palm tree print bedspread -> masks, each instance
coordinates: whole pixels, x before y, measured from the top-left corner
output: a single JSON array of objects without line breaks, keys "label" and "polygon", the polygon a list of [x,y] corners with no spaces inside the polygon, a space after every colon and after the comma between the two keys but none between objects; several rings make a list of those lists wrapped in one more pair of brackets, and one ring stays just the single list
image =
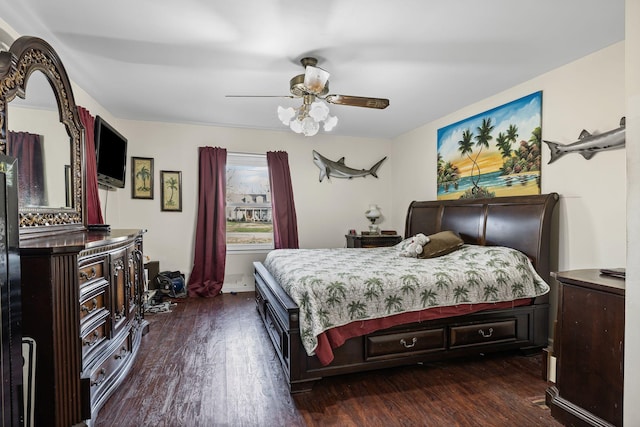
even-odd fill
[{"label": "palm tree print bedspread", "polygon": [[317,344],[317,336],[328,329],[361,320],[375,319],[399,313],[453,305],[508,301],[539,296],[549,292],[549,287],[536,272],[526,255],[514,249],[503,247],[464,245],[460,250],[437,258],[421,259],[401,257],[395,247],[363,249],[344,248],[334,249],[284,249],[271,251],[263,264],[300,308],[300,328],[304,347],[309,355],[313,355]]}]

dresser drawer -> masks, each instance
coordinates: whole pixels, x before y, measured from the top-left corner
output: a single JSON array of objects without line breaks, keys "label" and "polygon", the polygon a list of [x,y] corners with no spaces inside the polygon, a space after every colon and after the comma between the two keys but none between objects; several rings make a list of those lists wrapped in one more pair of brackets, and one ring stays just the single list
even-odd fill
[{"label": "dresser drawer", "polygon": [[376,335],[370,335],[366,337],[366,359],[373,359],[386,356],[402,354],[417,354],[441,350],[445,350],[445,333],[443,328],[418,331],[407,331],[390,334]]},{"label": "dresser drawer", "polygon": [[104,314],[98,322],[91,324],[86,333],[83,333],[81,337],[82,345],[82,350],[83,364],[87,363],[90,355],[100,348],[102,343],[107,339],[108,331],[106,320],[108,315],[107,311],[103,311]]},{"label": "dresser drawer", "polygon": [[99,257],[97,258],[92,258],[85,261],[79,266],[79,284],[81,287],[86,284],[101,279],[105,279],[105,273],[108,271],[107,266],[107,257]]},{"label": "dresser drawer", "polygon": [[483,322],[483,323],[454,326],[450,327],[450,348],[480,345],[490,343],[516,341],[516,328],[517,324],[516,319],[507,319],[493,322]]},{"label": "dresser drawer", "polygon": [[79,312],[81,327],[82,328],[84,324],[92,322],[94,318],[100,315],[102,311],[108,311],[109,308],[108,303],[108,282],[104,281],[101,285],[94,288],[89,292],[82,294],[80,303]]},{"label": "dresser drawer", "polygon": [[129,334],[124,334],[122,339],[115,346],[109,345],[111,349],[110,355],[90,371],[90,393],[92,402],[96,401],[99,395],[103,393],[109,388],[109,384],[117,380],[122,367],[132,355],[131,338]]}]

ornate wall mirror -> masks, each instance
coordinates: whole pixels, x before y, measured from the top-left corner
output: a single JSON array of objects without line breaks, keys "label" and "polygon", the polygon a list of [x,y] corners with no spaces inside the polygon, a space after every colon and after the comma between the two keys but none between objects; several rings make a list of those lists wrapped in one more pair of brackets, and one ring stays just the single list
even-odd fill
[{"label": "ornate wall mirror", "polygon": [[0,152],[18,158],[19,192],[19,223],[21,237],[39,236],[43,233],[56,233],[84,229],[84,184],[82,163],[84,130],[80,121],[67,74],[57,54],[47,42],[35,37],[25,36],[16,40],[7,51],[0,52]]}]

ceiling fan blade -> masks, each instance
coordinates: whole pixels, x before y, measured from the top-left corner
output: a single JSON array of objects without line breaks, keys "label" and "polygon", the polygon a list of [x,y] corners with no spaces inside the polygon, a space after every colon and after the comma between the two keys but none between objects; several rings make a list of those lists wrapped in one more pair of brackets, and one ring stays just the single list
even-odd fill
[{"label": "ceiling fan blade", "polygon": [[324,98],[326,102],[334,104],[343,105],[372,108],[381,109],[385,109],[389,104],[389,99],[377,98],[363,97],[343,95],[332,94],[328,95]]},{"label": "ceiling fan blade", "polygon": [[295,96],[291,95],[225,95],[225,97],[234,98],[249,98],[247,97],[256,98],[296,98]]}]

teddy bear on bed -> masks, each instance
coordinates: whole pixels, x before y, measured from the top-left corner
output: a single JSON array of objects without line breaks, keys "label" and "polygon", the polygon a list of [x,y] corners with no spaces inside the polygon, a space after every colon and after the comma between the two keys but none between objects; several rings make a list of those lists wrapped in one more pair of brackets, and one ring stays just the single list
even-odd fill
[{"label": "teddy bear on bed", "polygon": [[405,246],[401,252],[401,256],[408,257],[412,257],[417,258],[419,254],[423,253],[423,248],[425,244],[426,244],[431,240],[427,236],[421,233],[419,233],[413,236],[409,244]]}]

